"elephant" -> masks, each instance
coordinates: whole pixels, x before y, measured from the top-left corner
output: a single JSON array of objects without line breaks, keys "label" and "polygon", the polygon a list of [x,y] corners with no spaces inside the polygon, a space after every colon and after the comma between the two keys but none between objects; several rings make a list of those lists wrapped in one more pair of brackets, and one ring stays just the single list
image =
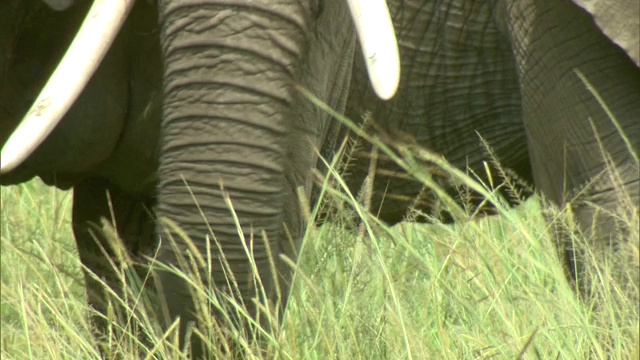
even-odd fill
[{"label": "elephant", "polygon": [[[441,155],[458,168],[470,170],[484,182],[500,189],[507,201],[514,205],[530,194],[530,183],[551,203],[562,208],[570,204],[574,218],[594,251],[629,252],[619,245],[629,243],[637,248],[636,234],[617,219],[637,219],[640,190],[638,157],[640,144],[640,108],[639,3],[635,1],[532,0],[458,1],[393,0],[388,2],[398,40],[402,73],[397,95],[389,101],[378,101],[365,81],[364,64],[356,55],[345,116],[351,120],[370,119],[363,125],[390,145],[401,143],[423,147]],[[423,183],[407,179],[402,168],[379,155],[371,196],[371,211],[389,225],[409,218],[425,222],[435,217],[447,222],[454,220],[448,212],[441,213]],[[572,283],[578,280],[580,293],[586,295],[594,280],[589,282],[583,252],[572,247],[570,239],[558,228],[558,249]],[[360,193],[369,174],[371,145],[365,143],[349,164],[344,179],[352,193]],[[516,189],[506,186],[499,170],[492,165],[493,179],[489,179],[484,164],[494,164],[484,144],[488,144],[501,166],[515,176]],[[619,280],[638,299],[637,265],[632,260],[620,267],[631,266],[632,280]],[[408,209],[420,209],[417,216],[407,214]],[[337,145],[328,142],[328,153]]]},{"label": "elephant", "polygon": [[[317,153],[332,154],[347,131],[307,101],[292,85],[300,85],[350,119],[360,119],[365,112],[391,143],[409,140],[440,153],[455,165],[484,175],[484,151],[477,134],[490,144],[498,161],[525,182],[532,183],[551,202],[563,207],[570,199],[579,224],[598,247],[614,241],[608,234],[624,234],[613,217],[594,212],[593,203],[615,212],[625,202],[616,195],[611,177],[599,176],[611,162],[619,171],[620,181],[637,205],[639,193],[638,154],[638,47],[633,34],[635,3],[615,2],[616,9],[628,9],[629,19],[602,7],[602,1],[537,0],[451,1],[447,3],[412,0],[388,1],[399,43],[402,73],[397,96],[387,101],[378,100],[381,91],[367,81],[373,63],[386,52],[359,49],[344,5],[339,1],[237,1],[227,7],[211,1],[146,1],[138,1],[93,78],[59,125],[22,165],[0,175],[0,185],[15,184],[39,175],[49,185],[74,189],[73,226],[81,260],[91,271],[115,286],[107,241],[93,227],[110,218],[134,259],[156,252],[161,263],[174,264],[188,251],[186,242],[170,247],[170,239],[180,240],[179,232],[162,224],[175,223],[204,251],[211,226],[238,283],[241,301],[255,315],[255,274],[249,267],[248,256],[254,260],[269,299],[283,310],[292,271],[275,256],[276,276],[271,275],[270,252],[294,259],[305,223],[298,194],[310,195]],[[0,11],[0,34],[15,34],[0,39],[0,71],[0,144],[6,143],[87,11],[87,3],[61,1],[58,14],[36,0],[3,2],[11,11]],[[428,210],[430,201],[419,202],[423,185],[402,178],[400,169],[387,164],[375,177],[372,207],[380,219],[390,224],[402,221],[413,204]],[[186,337],[186,324],[194,320],[193,304],[185,284],[169,272],[158,272],[171,318],[181,317],[181,338]],[[369,158],[355,158],[345,179],[351,191],[358,192],[369,172]],[[86,276],[89,301],[100,312],[106,311],[100,285],[92,276]],[[574,279],[581,273],[580,255],[567,246],[559,246]],[[224,294],[226,283],[222,270],[211,274]],[[608,106],[606,111],[587,88],[594,88]],[[209,253],[216,264],[221,254]],[[617,123],[611,122],[607,112],[614,113]]]},{"label": "elephant", "polygon": [[[129,2],[96,1],[90,10],[88,1],[12,0],[3,2],[0,18],[0,62],[0,142],[3,146],[0,185],[18,184],[38,175],[46,184],[65,189],[73,188],[72,226],[81,261],[89,271],[85,277],[89,303],[100,314],[108,314],[108,300],[101,282],[105,282],[118,294],[120,281],[112,266],[122,264],[104,229],[104,220],[112,225],[136,265],[149,258],[171,267],[180,267],[180,260],[195,248],[214,265],[197,268],[202,279],[213,279],[215,290],[245,305],[250,318],[259,314],[254,298],[282,315],[293,270],[283,258],[295,260],[306,223],[299,206],[311,194],[311,175],[317,161],[317,151],[338,126],[326,112],[314,106],[296,87],[304,88],[339,112],[344,110],[355,50],[356,33],[362,40],[364,54],[378,54],[368,66],[375,89],[383,99],[392,96],[398,81],[399,61],[390,19],[383,0],[365,5],[349,0],[297,1],[217,1],[137,0],[131,10],[118,7]],[[76,85],[46,93],[68,57],[83,57],[83,47],[75,44],[87,21],[97,21],[105,10],[99,6],[111,6],[128,15],[101,62],[90,79],[66,114],[56,115],[60,122],[31,135],[30,120],[48,114],[60,95],[76,91]],[[180,339],[185,344],[191,341],[193,358],[204,356],[204,344],[187,330],[191,323],[200,324],[188,284],[172,272],[154,269],[155,280],[148,290],[160,297],[154,311],[165,329],[180,317]],[[107,324],[102,316],[96,316],[97,336],[104,336]],[[374,24],[384,42],[364,39]],[[61,63],[40,96],[35,98],[61,57]],[[84,46],[109,44],[90,37]],[[32,150],[14,151],[15,138],[19,145]],[[263,290],[254,288],[259,275]],[[189,241],[182,240],[178,234],[188,234]],[[80,26],[78,37],[71,41]]]}]

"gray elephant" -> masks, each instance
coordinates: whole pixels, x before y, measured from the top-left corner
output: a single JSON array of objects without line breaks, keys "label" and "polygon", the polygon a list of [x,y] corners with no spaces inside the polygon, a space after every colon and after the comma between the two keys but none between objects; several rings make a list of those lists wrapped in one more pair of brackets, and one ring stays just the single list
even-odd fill
[{"label": "gray elephant", "polygon": [[[217,289],[243,302],[252,316],[257,314],[254,297],[281,309],[285,306],[292,269],[280,259],[283,254],[294,261],[305,224],[299,208],[299,194],[311,194],[311,172],[317,161],[316,152],[328,134],[336,134],[328,114],[312,105],[294,86],[303,87],[340,112],[344,109],[355,49],[356,31],[349,17],[350,9],[358,24],[381,24],[377,19],[367,20],[372,8],[338,0],[314,1],[232,1],[221,3],[202,1],[137,1],[110,47],[79,33],[56,71],[72,78],[77,69],[63,67],[93,46],[108,52],[83,90],[73,85],[47,93],[50,85],[61,79],[54,74],[36,100],[36,96],[86,16],[86,22],[99,21],[109,5],[126,15],[128,2],[97,1],[89,11],[87,2],[60,1],[4,0],[0,17],[1,51],[0,142],[3,146],[0,185],[17,184],[38,175],[46,183],[63,189],[73,187],[73,228],[82,264],[118,291],[119,285],[111,263],[117,260],[109,241],[99,230],[102,219],[109,219],[133,259],[157,255],[159,261],[175,267],[190,250],[173,229],[162,226],[167,220],[181,228],[204,255],[210,255],[213,267],[210,274],[202,267],[202,278],[213,278]],[[167,307],[169,325],[178,315],[181,319],[181,339],[185,337],[187,325],[195,319],[195,305],[186,283],[170,272],[157,271],[158,291]],[[392,51],[380,51],[377,41],[364,48],[365,53],[379,51],[379,64],[398,64],[391,22],[383,2],[377,1],[376,13],[383,14]],[[100,312],[107,313],[104,290],[93,276],[86,276],[89,302]],[[392,95],[397,85],[397,79],[381,76],[374,84],[384,97]],[[66,92],[82,91],[71,109],[50,115],[50,109],[68,101]],[[45,130],[32,130],[31,123],[43,123],[42,116],[52,117]],[[264,288],[264,296],[254,286],[256,276],[252,262]],[[229,270],[237,282],[237,289],[227,287]],[[201,356],[201,346],[193,346],[194,357]],[[240,236],[234,218],[242,225]],[[118,17],[102,22],[119,23]],[[162,309],[157,309],[159,318],[164,319]],[[98,319],[99,330],[107,325]],[[376,63],[369,66],[374,75]],[[360,26],[357,34],[367,33]]]},{"label": "gray elephant", "polygon": [[[203,251],[210,226],[230,262],[244,303],[252,307],[254,273],[250,270],[244,245],[251,249],[269,299],[284,306],[290,270],[276,258],[279,279],[270,275],[269,250],[263,243],[268,238],[271,252],[295,257],[296,242],[289,246],[285,232],[297,241],[305,224],[299,210],[298,188],[308,195],[311,186],[310,173],[316,162],[314,147],[323,146],[328,153],[334,150],[337,126],[291,88],[294,83],[304,86],[332,107],[357,120],[366,110],[386,134],[414,134],[418,143],[440,152],[456,165],[480,172],[484,153],[476,132],[489,142],[503,166],[514,170],[522,179],[532,182],[557,205],[573,198],[578,220],[588,232],[593,214],[588,202],[614,209],[622,202],[615,197],[608,177],[597,177],[606,163],[599,155],[602,146],[612,157],[631,196],[638,202],[638,164],[627,148],[638,154],[638,88],[637,46],[618,31],[630,29],[623,20],[609,21],[594,1],[585,5],[596,18],[570,2],[544,0],[442,3],[410,1],[390,3],[401,46],[403,76],[398,96],[387,104],[376,100],[364,74],[384,52],[365,51],[366,64],[353,55],[354,34],[341,1],[308,2],[236,2],[230,7],[165,1],[156,10],[150,2],[138,1],[99,69],[61,123],[22,165],[0,176],[0,184],[18,183],[38,175],[49,184],[74,189],[73,226],[82,262],[97,275],[114,282],[103,248],[109,250],[106,239],[94,242],[92,225],[104,217],[112,220],[133,257],[152,253],[159,245],[154,234],[161,234],[159,260],[172,265],[188,249],[181,242],[176,253],[167,240],[180,237],[156,224],[154,216],[176,222]],[[56,15],[35,1],[4,1],[0,13],[0,34],[13,34],[0,39],[0,69],[0,144],[4,144],[42,85],[87,10],[81,2]],[[423,186],[381,174],[376,176],[374,206],[382,220],[398,223]],[[193,304],[185,284],[168,273],[160,274],[171,316],[181,316],[183,325],[193,319]],[[593,96],[576,76],[575,67],[608,103],[628,141],[623,140]],[[355,163],[347,180],[352,190],[358,190],[370,166],[366,158]],[[89,299],[102,312],[105,303],[97,283],[88,276]],[[599,228],[606,234],[616,224],[606,216]],[[212,274],[222,290],[226,284],[222,269]],[[233,220],[236,214],[242,225],[243,243]],[[601,137],[599,143],[586,116],[590,118]],[[237,214],[230,213],[225,199],[230,199]],[[567,250],[568,261],[573,262],[573,251]],[[592,186],[577,192],[595,177]],[[605,243],[603,234],[593,235]],[[214,263],[221,255],[213,252]]]},{"label": "gray elephant", "polygon": [[[503,167],[512,171],[522,183],[533,184],[551,202],[563,207],[570,200],[574,216],[595,251],[617,251],[625,236],[637,248],[637,242],[617,219],[628,218],[638,211],[640,188],[638,157],[640,145],[639,3],[635,1],[589,1],[549,0],[449,1],[445,3],[422,0],[391,0],[389,4],[400,47],[402,73],[398,94],[388,102],[378,101],[364,81],[364,65],[356,56],[346,112],[348,118],[356,120],[367,114],[377,129],[393,142],[413,142],[441,154],[456,167],[471,169],[487,183],[498,187],[503,180],[495,167],[492,172],[496,178],[489,181],[482,161],[492,162],[479,136],[488,143]],[[406,180],[400,168],[380,159],[373,189],[372,210],[380,218],[392,224],[402,220],[413,205],[427,213],[450,221],[448,214],[434,213],[433,200],[418,181]],[[346,181],[353,193],[358,193],[369,171],[369,160],[365,157],[352,161]],[[580,255],[567,240],[559,249],[573,278],[580,275],[583,280],[586,272]],[[504,196],[514,204],[520,200],[503,185]],[[638,292],[638,277],[629,283],[633,294]],[[588,281],[581,281],[583,292],[591,286]],[[610,164],[616,166],[618,174],[612,177]]]}]

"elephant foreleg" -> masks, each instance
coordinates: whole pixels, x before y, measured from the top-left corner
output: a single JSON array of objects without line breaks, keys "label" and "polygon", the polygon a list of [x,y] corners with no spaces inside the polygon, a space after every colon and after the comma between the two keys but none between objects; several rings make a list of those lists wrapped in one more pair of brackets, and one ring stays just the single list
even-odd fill
[{"label": "elephant foreleg", "polygon": [[[96,311],[93,321],[98,336],[104,336],[108,328],[108,314],[114,310],[117,317],[124,315],[121,301],[110,295],[104,284],[108,285],[118,297],[123,298],[124,273],[138,256],[153,247],[153,234],[154,226],[151,214],[152,202],[150,198],[133,196],[123,192],[102,179],[90,179],[82,182],[74,188],[73,209],[73,229],[81,262],[84,266],[88,300],[90,304]],[[117,236],[111,229],[117,229]]]},{"label": "elephant foreleg", "polygon": [[[507,18],[516,61],[519,65],[523,115],[535,185],[550,201],[562,207],[570,207],[572,217],[583,237],[559,236],[560,248],[579,290],[589,297],[600,292],[599,287],[624,289],[632,297],[638,300],[638,266],[633,254],[637,254],[637,218],[640,183],[637,155],[640,151],[640,132],[638,92],[640,88],[640,71],[627,55],[604,35],[592,20],[591,15],[568,1],[533,0],[526,2],[507,2]],[[608,272],[601,271],[602,264],[609,267]],[[608,273],[613,279],[606,279]]]}]

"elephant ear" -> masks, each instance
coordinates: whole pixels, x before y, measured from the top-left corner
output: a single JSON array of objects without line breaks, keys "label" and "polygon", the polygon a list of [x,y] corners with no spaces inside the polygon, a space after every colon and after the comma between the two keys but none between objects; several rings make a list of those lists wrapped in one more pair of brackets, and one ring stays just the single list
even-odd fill
[{"label": "elephant ear", "polygon": [[572,0],[579,6],[583,8],[591,14],[600,30],[626,52],[636,65],[640,67],[640,1],[636,0]]}]

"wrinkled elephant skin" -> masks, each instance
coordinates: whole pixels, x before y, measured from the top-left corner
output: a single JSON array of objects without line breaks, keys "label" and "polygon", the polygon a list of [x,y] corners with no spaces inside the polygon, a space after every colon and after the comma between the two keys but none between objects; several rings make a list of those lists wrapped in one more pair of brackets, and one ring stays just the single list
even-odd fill
[{"label": "wrinkled elephant skin", "polygon": [[[616,218],[628,218],[638,211],[640,186],[637,156],[640,152],[640,78],[636,52],[638,40],[638,2],[624,6],[627,0],[607,2],[628,10],[609,17],[611,12],[591,14],[567,0],[545,0],[476,2],[452,0],[446,3],[417,0],[391,0],[389,5],[400,46],[402,74],[398,94],[389,102],[377,101],[364,80],[364,64],[356,57],[346,114],[349,119],[361,119],[366,112],[391,141],[415,142],[442,155],[459,168],[469,168],[487,184],[501,184],[500,172],[493,167],[494,180],[487,179],[484,162],[492,163],[480,139],[486,141],[501,164],[527,183],[532,184],[550,201],[561,207],[571,203],[575,218],[596,252],[610,247],[615,249],[626,239],[637,249],[637,239],[632,239]],[[378,163],[371,207],[382,219],[392,224],[402,220],[412,205],[434,216],[449,220],[433,203],[438,201],[420,183],[404,179],[399,168],[381,158]],[[358,193],[369,171],[369,161],[366,157],[350,166],[347,182],[353,193]],[[561,250],[574,277],[585,274],[580,257],[567,242]],[[519,201],[503,186],[505,198],[515,204]],[[618,175],[612,176],[609,164],[615,165]],[[598,94],[608,108],[601,105],[594,92]],[[609,110],[615,117],[617,124],[607,115]],[[588,81],[591,91],[581,77]]]},{"label": "wrinkled elephant skin", "polygon": [[[154,2],[139,0],[102,64],[63,121],[25,163],[0,178],[0,185],[20,183],[38,175],[49,185],[74,189],[73,229],[82,263],[116,288],[117,280],[102,249],[111,249],[100,235],[96,244],[90,224],[100,224],[101,218],[111,219],[134,259],[158,250],[155,234],[160,234],[159,260],[172,265],[188,246],[179,240],[176,253],[168,239],[177,234],[161,226],[166,218],[179,225],[204,252],[210,224],[238,281],[240,298],[253,313],[254,279],[244,247],[250,245],[269,300],[284,307],[291,270],[278,260],[274,279],[262,233],[267,235],[271,252],[294,258],[305,223],[299,208],[298,188],[308,195],[311,189],[311,171],[317,163],[315,149],[323,146],[322,154],[330,154],[342,137],[335,122],[295,91],[293,85],[302,85],[330,106],[357,120],[367,111],[380,129],[404,141],[409,133],[412,141],[438,152],[455,165],[486,175],[482,160],[488,160],[478,135],[488,142],[499,161],[557,205],[571,203],[581,228],[589,234],[595,221],[599,223],[593,246],[610,243],[606,234],[619,234],[614,217],[596,216],[592,203],[614,212],[623,207],[610,176],[606,176],[603,149],[620,172],[619,182],[637,205],[640,194],[637,159],[640,143],[640,74],[633,32],[626,24],[637,24],[636,5],[615,0],[616,8],[629,9],[629,17],[610,21],[610,12],[600,13],[602,1],[532,0],[461,1],[388,0],[399,42],[402,68],[398,94],[390,101],[380,102],[368,84],[366,65],[356,51],[354,32],[343,1],[239,0],[228,6],[194,0]],[[89,4],[78,0],[63,11],[53,11],[41,0],[1,0],[0,15],[0,145],[4,144],[52,71],[81,22]],[[375,180],[372,208],[389,224],[402,221],[410,204],[429,211],[434,199],[421,199],[423,185],[392,175],[400,170],[381,159]],[[185,283],[162,271],[159,275],[171,319],[181,315],[182,334],[194,308]],[[354,163],[346,180],[352,191],[357,192],[370,169],[366,158]],[[102,288],[92,277],[87,277],[88,300],[99,311],[106,312]],[[577,74],[588,80],[618,120],[616,126]],[[211,275],[220,291],[227,290],[222,268],[216,267]],[[565,253],[574,275],[582,270],[570,248]],[[241,241],[234,220],[236,214],[246,237]],[[72,2],[47,1],[62,10]],[[232,215],[226,201],[227,194],[236,212]],[[213,251],[214,265],[223,254]]]}]

